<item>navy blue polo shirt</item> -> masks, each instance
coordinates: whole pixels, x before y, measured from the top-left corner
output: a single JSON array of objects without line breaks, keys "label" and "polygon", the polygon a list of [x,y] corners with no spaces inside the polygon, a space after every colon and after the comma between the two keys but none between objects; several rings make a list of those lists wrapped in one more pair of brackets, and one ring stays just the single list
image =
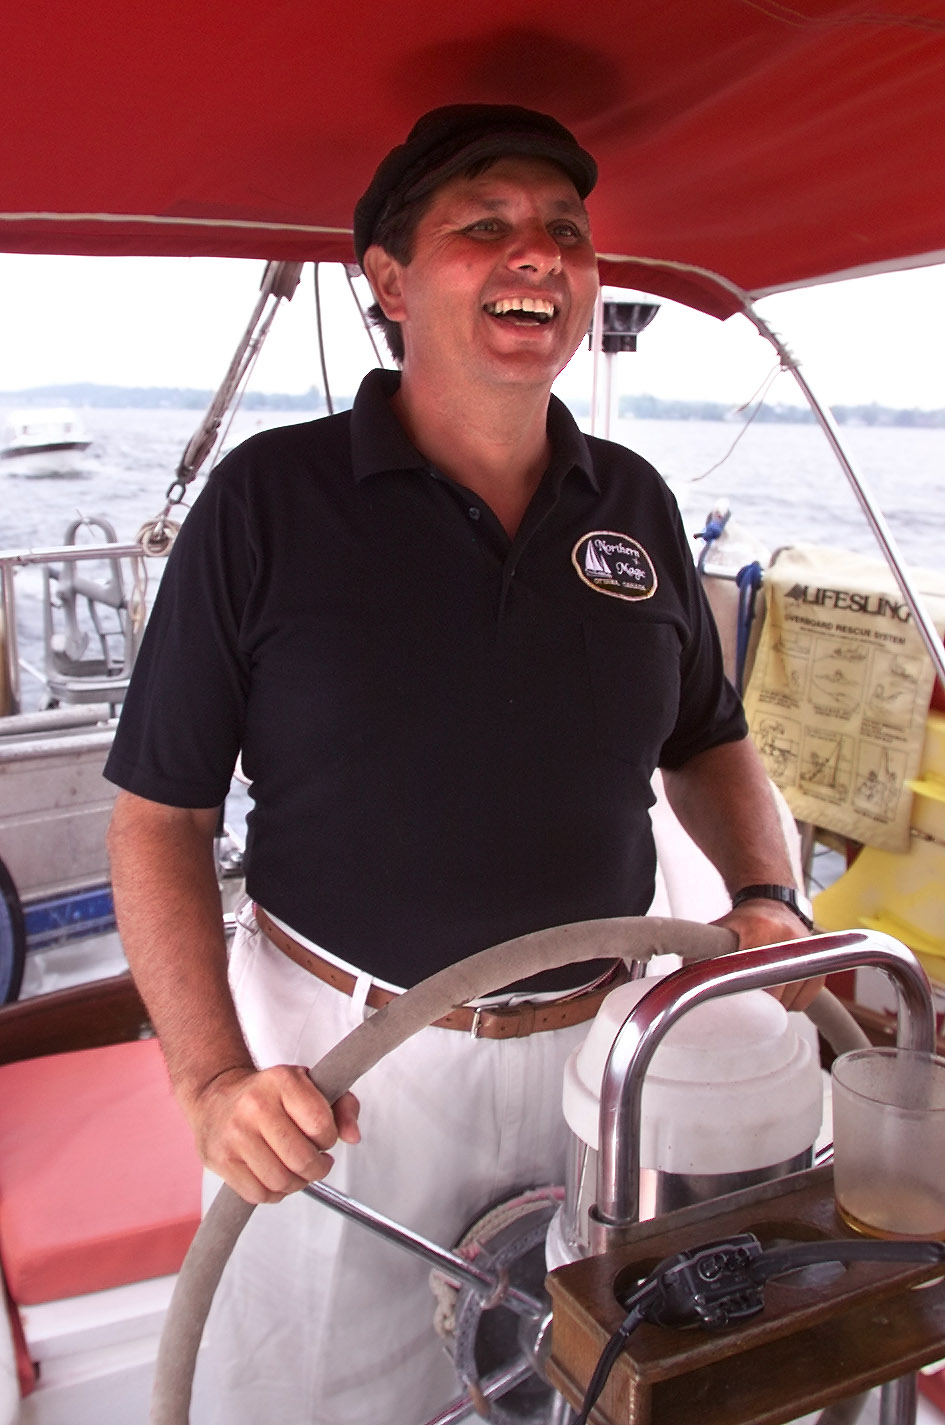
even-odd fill
[{"label": "navy blue polo shirt", "polygon": [[298,932],[379,977],[405,986],[489,944],[547,926],[603,916],[644,913],[652,896],[655,858],[648,813],[652,772],[747,732],[739,702],[723,674],[719,646],[671,494],[651,466],[625,448],[582,435],[564,406],[552,398],[548,417],[553,459],[513,541],[483,501],[436,470],[413,447],[387,403],[400,378],[378,370],[365,379],[351,412],[254,436],[219,464],[186,518],[156,599],[106,770],[107,777],[142,797],[176,806],[213,807],[224,799],[238,751],[253,788],[247,847],[247,891]]}]

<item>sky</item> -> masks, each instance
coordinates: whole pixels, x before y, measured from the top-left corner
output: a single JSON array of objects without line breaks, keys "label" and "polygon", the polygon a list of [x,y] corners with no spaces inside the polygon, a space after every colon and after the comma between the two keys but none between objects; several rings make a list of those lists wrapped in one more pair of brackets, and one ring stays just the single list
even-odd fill
[{"label": "sky", "polygon": [[[225,372],[257,298],[264,263],[233,259],[77,258],[1,254],[0,259],[0,392],[14,392],[45,384],[85,381],[105,384],[215,388]],[[945,311],[945,264],[934,267],[833,283],[763,299],[758,309],[786,340],[820,398],[832,405],[870,403],[927,410],[945,408],[945,346],[940,329]],[[655,319],[639,338],[639,351],[611,363],[615,392],[730,403],[733,408],[748,402],[776,363],[773,351],[743,317],[723,322],[663,301]],[[312,267],[307,266],[294,300],[280,313],[259,360],[252,389],[298,394],[322,383],[315,345]],[[323,322],[328,335],[329,375],[335,395],[353,392],[362,373],[376,362],[340,268],[322,268]],[[582,351],[558,382],[563,395],[587,389],[591,357]],[[801,404],[803,400],[791,376],[780,374],[768,399]]]}]

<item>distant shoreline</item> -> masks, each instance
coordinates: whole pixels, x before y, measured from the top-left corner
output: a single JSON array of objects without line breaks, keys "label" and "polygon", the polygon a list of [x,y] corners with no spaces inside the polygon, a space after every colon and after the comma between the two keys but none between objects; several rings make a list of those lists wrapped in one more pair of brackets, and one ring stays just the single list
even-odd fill
[{"label": "distant shoreline", "polygon": [[[168,409],[206,411],[213,394],[210,390],[163,387],[128,387],[89,383],[71,383],[0,393],[0,409],[63,406],[85,409]],[[739,423],[752,419],[767,423],[810,424],[816,419],[808,407],[782,403],[765,403],[760,408],[736,409],[722,402],[658,398],[645,394],[621,396],[617,413],[618,418],[678,421],[694,420]],[[872,404],[834,406],[831,411],[839,424],[904,428],[945,428],[945,410],[898,409]],[[241,410],[303,412],[314,418],[328,413],[323,394],[312,388],[306,393],[296,394],[249,391],[240,400]],[[334,408],[341,411],[352,405],[352,393],[334,397]],[[568,402],[579,416],[587,414],[586,403]]]}]

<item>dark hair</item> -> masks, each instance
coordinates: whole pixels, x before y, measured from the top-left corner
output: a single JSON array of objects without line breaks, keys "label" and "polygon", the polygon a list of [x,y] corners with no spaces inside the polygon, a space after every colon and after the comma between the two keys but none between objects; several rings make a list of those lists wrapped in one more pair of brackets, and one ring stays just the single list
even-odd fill
[{"label": "dark hair", "polygon": [[404,364],[405,350],[400,324],[387,317],[378,303],[374,301],[367,310],[366,315],[371,325],[380,330],[392,357],[400,365]]},{"label": "dark hair", "polygon": [[[435,192],[430,192],[417,199],[399,206],[380,220],[371,240],[385,251],[402,265],[408,265],[413,256],[415,235],[418,225],[431,202]],[[405,349],[400,323],[387,317],[376,300],[368,310],[367,315],[372,325],[381,331],[392,357],[398,364],[402,364],[405,356]],[[482,165],[475,165],[481,171]]]}]

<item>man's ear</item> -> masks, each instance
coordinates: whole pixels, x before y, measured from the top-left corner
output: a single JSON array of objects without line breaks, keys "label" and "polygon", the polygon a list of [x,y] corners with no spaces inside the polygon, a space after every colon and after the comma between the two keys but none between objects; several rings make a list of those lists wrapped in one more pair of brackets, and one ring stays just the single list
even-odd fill
[{"label": "man's ear", "polygon": [[404,314],[401,281],[401,264],[378,244],[372,244],[365,252],[362,267],[367,277],[376,300],[387,318],[393,321],[401,321]]}]

